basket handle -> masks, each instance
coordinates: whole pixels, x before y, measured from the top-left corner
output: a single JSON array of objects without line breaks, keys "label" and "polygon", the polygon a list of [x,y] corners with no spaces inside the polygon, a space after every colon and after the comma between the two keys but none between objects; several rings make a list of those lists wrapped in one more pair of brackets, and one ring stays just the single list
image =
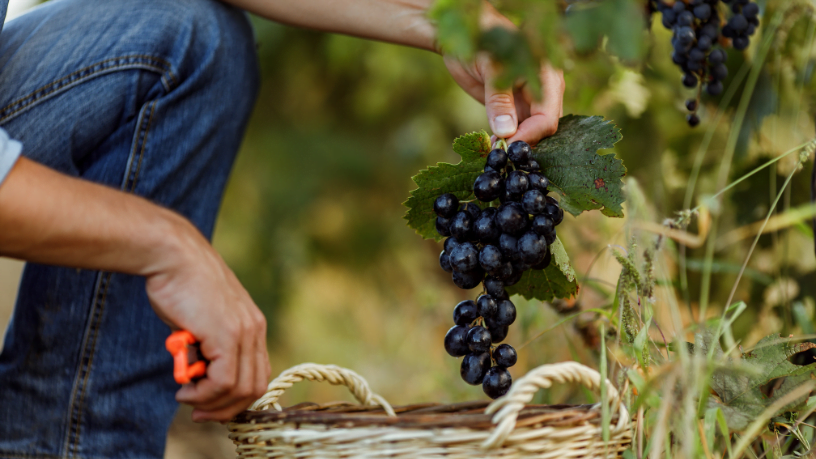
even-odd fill
[{"label": "basket handle", "polygon": [[[578,382],[593,390],[600,388],[601,376],[596,370],[575,362],[564,362],[540,366],[532,370],[513,384],[507,394],[497,399],[488,406],[485,413],[494,414],[492,421],[496,426],[491,435],[482,443],[482,448],[489,449],[502,445],[515,428],[519,412],[531,401],[535,393],[540,389],[548,389],[554,382],[563,383],[574,383]],[[613,406],[619,404],[619,420],[614,430],[627,428],[629,416],[625,406],[620,400],[618,391],[608,379],[605,381],[608,397]],[[597,404],[592,408],[597,408],[601,404]]]},{"label": "basket handle", "polygon": [[311,363],[305,363],[291,368],[283,372],[268,385],[267,392],[252,405],[248,410],[265,410],[272,406],[280,412],[281,408],[276,401],[284,392],[295,383],[305,380],[322,382],[326,381],[334,385],[344,385],[348,387],[358,401],[363,405],[380,405],[389,416],[396,416],[395,412],[387,401],[375,393],[371,391],[366,380],[354,371],[333,365],[323,365]]}]

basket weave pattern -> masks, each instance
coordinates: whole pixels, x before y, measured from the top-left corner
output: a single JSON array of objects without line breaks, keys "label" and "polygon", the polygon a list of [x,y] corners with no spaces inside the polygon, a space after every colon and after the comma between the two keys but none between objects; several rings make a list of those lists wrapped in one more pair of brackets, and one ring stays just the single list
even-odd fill
[{"label": "basket weave pattern", "polygon": [[[478,402],[444,406],[429,404],[393,408],[381,397],[371,391],[366,381],[353,371],[331,365],[303,364],[287,370],[269,384],[267,394],[229,424],[230,438],[236,443],[238,458],[529,458],[582,458],[617,457],[630,445],[632,436],[631,419],[614,385],[604,380],[612,412],[609,441],[603,442],[599,404],[590,406],[544,406],[528,405],[537,391],[551,387],[555,383],[580,383],[593,390],[601,388],[601,376],[594,370],[573,361],[538,367],[515,382],[507,394],[489,404]],[[362,406],[340,403],[325,405],[303,404],[281,411],[276,400],[293,384],[303,379],[347,386]]]}]

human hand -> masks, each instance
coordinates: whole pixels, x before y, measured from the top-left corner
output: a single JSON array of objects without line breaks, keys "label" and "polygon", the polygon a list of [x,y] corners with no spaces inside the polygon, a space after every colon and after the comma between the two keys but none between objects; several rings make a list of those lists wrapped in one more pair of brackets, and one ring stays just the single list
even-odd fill
[{"label": "human hand", "polygon": [[177,401],[194,406],[192,415],[194,422],[227,421],[247,407],[265,393],[271,371],[266,346],[266,320],[233,273],[207,241],[191,227],[182,228],[178,252],[170,254],[156,266],[155,272],[147,276],[147,294],[157,314],[172,327],[186,329],[199,340],[202,354],[210,361],[205,378],[195,383],[183,386],[176,394]]},{"label": "human hand", "polygon": [[[507,89],[497,89],[495,84],[499,69],[487,53],[479,53],[473,62],[466,63],[443,53],[445,64],[454,79],[467,93],[485,105],[490,128],[495,136],[508,139],[508,144],[521,139],[533,146],[543,138],[553,135],[556,131],[559,119],[563,114],[563,97],[565,86],[563,71],[554,68],[544,61],[541,65],[539,75],[542,91],[542,99],[537,101],[523,83]],[[485,2],[482,28],[502,27],[516,28],[510,21]]]}]

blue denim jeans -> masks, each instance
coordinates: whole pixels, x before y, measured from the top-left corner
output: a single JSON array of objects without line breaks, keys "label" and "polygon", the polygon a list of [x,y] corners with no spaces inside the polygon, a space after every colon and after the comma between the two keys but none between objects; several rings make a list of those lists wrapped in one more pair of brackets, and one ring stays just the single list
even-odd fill
[{"label": "blue denim jeans", "polygon": [[[207,237],[211,236],[222,193],[255,99],[259,79],[252,32],[247,16],[214,0],[55,0],[7,23],[0,34],[0,125],[23,144],[25,156],[60,171],[144,197],[175,210],[190,219]],[[174,397],[173,363],[163,344],[170,331],[152,311],[145,292],[144,279],[124,274],[27,264],[21,283],[18,300],[0,359],[0,458],[162,458],[167,431],[177,407]]]}]

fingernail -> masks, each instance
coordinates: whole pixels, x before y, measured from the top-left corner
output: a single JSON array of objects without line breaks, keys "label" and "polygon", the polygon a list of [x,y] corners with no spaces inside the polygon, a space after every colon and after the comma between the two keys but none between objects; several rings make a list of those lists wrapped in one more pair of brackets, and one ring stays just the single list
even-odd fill
[{"label": "fingernail", "polygon": [[508,115],[501,115],[494,118],[493,127],[493,131],[497,136],[502,137],[506,137],[511,135],[515,133],[517,127],[515,121],[512,116]]}]

